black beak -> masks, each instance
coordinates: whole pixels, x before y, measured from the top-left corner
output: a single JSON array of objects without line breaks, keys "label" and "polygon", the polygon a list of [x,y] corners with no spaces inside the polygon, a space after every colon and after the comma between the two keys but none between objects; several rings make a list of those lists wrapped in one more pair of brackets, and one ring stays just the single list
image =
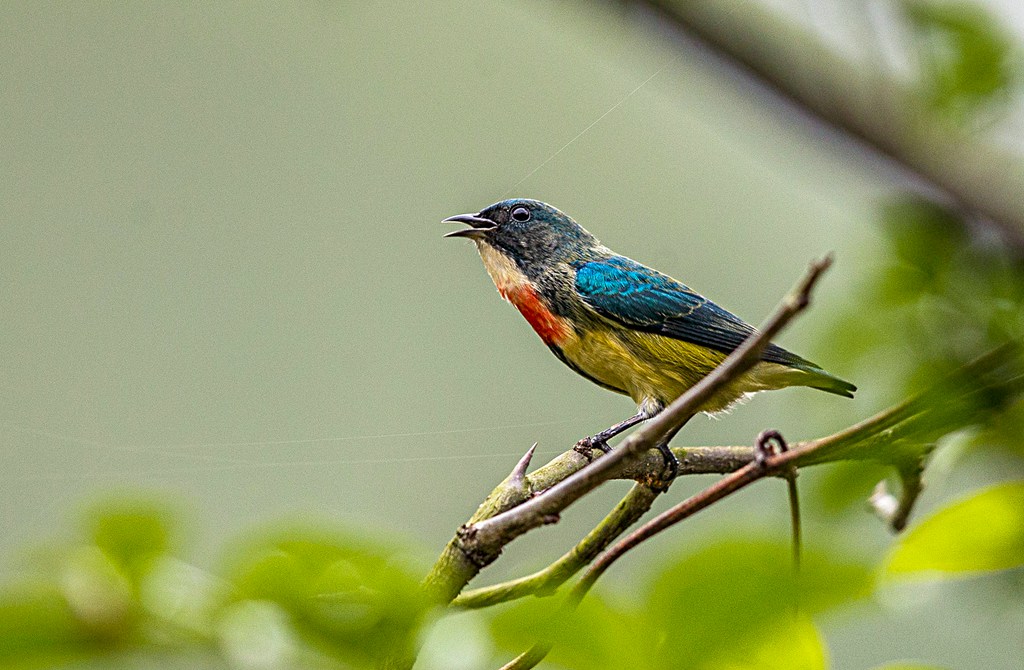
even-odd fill
[{"label": "black beak", "polygon": [[453,231],[443,236],[445,237],[457,237],[478,238],[482,237],[487,233],[496,229],[496,225],[494,221],[481,217],[477,214],[461,214],[444,219],[441,223],[448,223],[455,222],[467,224],[472,227]]}]

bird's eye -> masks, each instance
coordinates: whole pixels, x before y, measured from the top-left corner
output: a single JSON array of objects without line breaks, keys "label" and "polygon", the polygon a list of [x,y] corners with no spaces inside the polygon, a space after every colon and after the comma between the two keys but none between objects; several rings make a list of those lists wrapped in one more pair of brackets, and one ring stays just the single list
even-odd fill
[{"label": "bird's eye", "polygon": [[511,217],[516,221],[521,222],[525,222],[530,220],[531,214],[529,209],[525,207],[521,206],[513,209],[511,213]]}]

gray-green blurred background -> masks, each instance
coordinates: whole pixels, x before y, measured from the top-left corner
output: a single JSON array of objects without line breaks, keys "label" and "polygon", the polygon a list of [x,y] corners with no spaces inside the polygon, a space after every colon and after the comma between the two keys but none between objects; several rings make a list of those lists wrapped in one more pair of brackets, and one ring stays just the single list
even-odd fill
[{"label": "gray-green blurred background", "polygon": [[[622,15],[613,4],[433,2],[425,3],[3,3],[0,7],[0,430],[3,575],[15,570],[20,552],[69,527],[86,503],[121,492],[152,494],[184,511],[193,561],[213,566],[226,535],[282,518],[319,519],[405,537],[429,559],[534,440],[545,458],[632,412],[631,402],[590,385],[556,361],[513,309],[500,301],[470,243],[442,239],[440,220],[515,194],[545,200],[570,213],[611,247],[669,273],[751,321],[761,320],[814,256],[834,250],[838,262],[822,286],[816,307],[783,337],[784,344],[843,376],[852,372],[829,346],[830,321],[885,248],[874,223],[880,201],[908,187],[905,178],[852,145],[836,141],[791,108],[673,38],[653,16]],[[915,655],[969,668],[1018,668],[1024,611],[1018,602],[980,609],[999,584],[964,581],[849,611],[826,625],[835,668],[850,669]],[[688,444],[745,444],[766,426],[798,439],[831,432],[896,399],[896,392],[862,376],[854,402],[798,388],[756,398],[720,420],[696,420],[678,438]],[[670,532],[615,570],[616,587],[628,593],[631,575],[666,552],[690,549],[728,527],[784,537],[788,519],[783,485],[768,482]],[[625,489],[619,484],[572,509],[560,524],[514,544],[486,580],[539,567],[569,546]],[[889,541],[885,528],[867,514],[838,533],[812,512],[807,536],[874,558]],[[995,476],[979,465],[939,477],[924,503]],[[696,479],[675,485],[666,504],[707,483]]]}]

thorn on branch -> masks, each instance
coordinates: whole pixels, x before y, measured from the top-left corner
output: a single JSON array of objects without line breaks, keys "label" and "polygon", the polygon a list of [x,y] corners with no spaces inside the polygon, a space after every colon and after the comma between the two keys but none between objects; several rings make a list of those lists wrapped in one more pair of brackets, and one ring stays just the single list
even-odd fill
[{"label": "thorn on branch", "polygon": [[535,442],[518,462],[510,474],[507,479],[507,483],[511,486],[518,488],[522,487],[525,483],[526,473],[532,460],[532,458],[539,443]]}]

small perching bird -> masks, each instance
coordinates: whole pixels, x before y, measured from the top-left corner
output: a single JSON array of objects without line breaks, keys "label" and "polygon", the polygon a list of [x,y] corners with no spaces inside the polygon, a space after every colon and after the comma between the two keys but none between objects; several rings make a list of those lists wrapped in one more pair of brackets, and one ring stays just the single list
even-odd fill
[{"label": "small perching bird", "polygon": [[[608,450],[607,440],[655,415],[717,366],[755,330],[752,326],[670,277],[608,249],[570,217],[543,201],[514,199],[498,202],[477,213],[453,216],[443,221],[469,225],[446,235],[474,240],[485,267],[501,295],[518,309],[553,353],[574,371],[602,387],[631,397],[637,405],[637,414],[579,442],[581,446]],[[834,376],[818,366],[774,344],[767,345],[760,362],[700,408],[707,413],[720,412],[748,394],[792,386],[805,386],[852,398],[857,387]],[[668,479],[674,478],[679,464],[668,448],[671,434],[658,447],[671,471]]]}]

